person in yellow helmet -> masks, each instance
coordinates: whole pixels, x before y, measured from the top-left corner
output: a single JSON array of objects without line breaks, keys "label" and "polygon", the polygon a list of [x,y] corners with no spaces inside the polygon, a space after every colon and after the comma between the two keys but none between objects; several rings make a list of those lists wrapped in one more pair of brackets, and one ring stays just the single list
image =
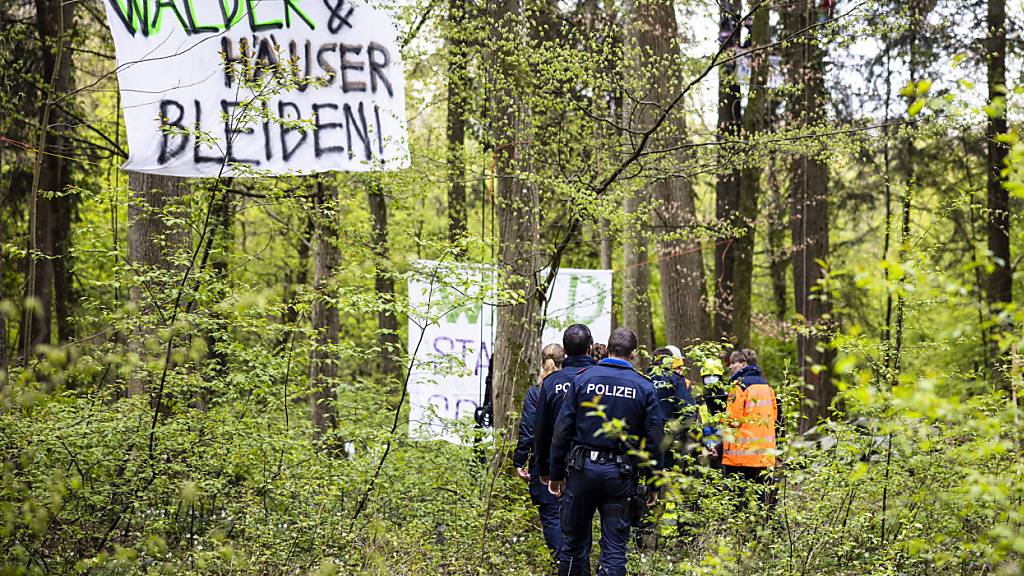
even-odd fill
[{"label": "person in yellow helmet", "polygon": [[722,361],[716,356],[708,356],[700,363],[701,381],[702,420],[704,424],[701,431],[701,441],[708,458],[708,466],[718,469],[722,467],[722,435],[720,430],[712,421],[713,416],[725,413],[728,394],[727,384],[724,380],[724,374],[725,370]]}]

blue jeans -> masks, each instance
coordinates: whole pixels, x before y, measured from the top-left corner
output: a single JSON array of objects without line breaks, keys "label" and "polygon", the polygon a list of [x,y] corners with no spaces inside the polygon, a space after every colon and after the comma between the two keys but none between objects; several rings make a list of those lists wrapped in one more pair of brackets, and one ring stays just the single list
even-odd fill
[{"label": "blue jeans", "polygon": [[562,500],[561,521],[565,538],[560,557],[559,576],[580,576],[589,575],[589,557],[593,518],[595,511],[600,513],[601,520],[600,556],[598,574],[610,576],[624,576],[626,572],[626,554],[630,530],[630,523],[626,513],[627,500],[633,488],[632,479],[621,471],[620,465],[615,463],[600,464],[585,460],[581,471],[570,470]]},{"label": "blue jeans", "polygon": [[529,485],[529,491],[533,504],[538,507],[541,525],[546,543],[552,554],[556,559],[563,542],[563,537],[559,521],[559,511],[560,499],[550,493],[547,487],[540,482],[539,475],[532,473]]}]

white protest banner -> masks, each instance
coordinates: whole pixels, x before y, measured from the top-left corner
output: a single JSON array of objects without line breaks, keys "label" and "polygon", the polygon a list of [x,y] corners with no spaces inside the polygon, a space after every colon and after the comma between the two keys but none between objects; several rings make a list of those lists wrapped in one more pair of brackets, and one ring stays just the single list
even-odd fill
[{"label": "white protest banner", "polygon": [[[471,417],[484,400],[485,382],[493,349],[495,320],[493,268],[481,265],[440,263],[431,261],[418,261],[409,280],[409,305],[416,313],[410,315],[408,330],[408,349],[414,363],[408,388],[410,402],[409,433],[412,438],[456,440],[453,422]],[[560,269],[551,287],[542,343],[560,342],[563,328],[577,322],[589,325],[596,342],[606,342],[611,330],[612,294],[612,272],[608,270]],[[427,324],[423,319],[436,316],[437,322]]]},{"label": "white protest banner", "polygon": [[[408,386],[410,404],[409,425],[410,438],[456,440],[450,422],[473,416],[476,408],[482,404],[484,382],[490,362],[496,314],[494,307],[485,303],[489,290],[493,285],[493,268],[481,265],[440,263],[432,261],[417,261],[409,279],[408,292],[411,309],[419,313],[410,314],[408,329],[408,349],[413,365]],[[424,318],[438,315],[438,322],[426,324]]]},{"label": "white protest banner", "polygon": [[404,99],[404,78],[395,28],[389,15],[363,1],[343,0],[104,0],[116,49],[118,77],[130,152],[125,170],[184,177],[311,173],[334,170],[359,171],[399,169],[409,166]]},{"label": "white protest banner", "polygon": [[542,338],[542,344],[554,342],[561,343],[563,330],[570,325],[578,323],[589,326],[595,343],[607,343],[611,331],[612,317],[612,270],[569,269],[561,268],[558,272],[548,291],[547,308],[545,314],[545,326]]}]

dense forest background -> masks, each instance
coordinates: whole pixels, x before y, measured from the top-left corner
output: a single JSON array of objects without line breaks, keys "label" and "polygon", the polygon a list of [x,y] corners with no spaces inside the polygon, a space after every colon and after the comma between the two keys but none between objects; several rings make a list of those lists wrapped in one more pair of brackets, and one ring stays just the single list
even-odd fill
[{"label": "dense forest background", "polygon": [[[510,469],[509,444],[523,394],[536,378],[544,287],[558,267],[614,269],[616,323],[636,329],[645,350],[672,343],[688,351],[735,345],[754,347],[788,414],[780,505],[771,518],[734,507],[736,489],[712,470],[665,474],[666,525],[684,519],[698,530],[667,530],[631,558],[631,572],[646,574],[1017,574],[1024,572],[1024,467],[1022,463],[1020,311],[1024,147],[1018,133],[1024,71],[1019,0],[775,0],[758,2],[686,0],[415,0],[395,5],[405,62],[412,168],[386,173],[189,180],[122,172],[126,149],[111,39],[101,1],[2,0],[0,21],[0,574],[535,574],[547,571],[546,550],[524,485]],[[465,425],[462,445],[406,438],[407,324],[431,319],[406,305],[406,280],[415,259],[494,264],[500,271],[494,369],[495,435]]]}]

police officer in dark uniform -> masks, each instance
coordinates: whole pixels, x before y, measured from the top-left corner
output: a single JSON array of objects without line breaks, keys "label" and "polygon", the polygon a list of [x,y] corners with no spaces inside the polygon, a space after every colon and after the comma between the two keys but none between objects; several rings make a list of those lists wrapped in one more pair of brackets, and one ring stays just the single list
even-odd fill
[{"label": "police officer in dark uniform", "polygon": [[573,324],[563,331],[563,345],[566,355],[561,369],[547,376],[543,381],[539,391],[534,422],[535,444],[534,449],[541,481],[546,485],[550,472],[550,457],[552,437],[555,423],[567,391],[580,371],[596,364],[590,354],[593,341],[589,328],[581,324]]},{"label": "police officer in dark uniform", "polygon": [[[519,476],[528,482],[530,499],[538,508],[545,541],[552,554],[552,559],[557,562],[557,554],[562,544],[563,537],[559,522],[559,499],[550,493],[545,483],[541,483],[534,446],[536,411],[540,390],[540,386],[531,386],[527,391],[520,421],[518,439],[512,460]],[[550,375],[558,370],[565,357],[563,346],[553,343],[542,348],[542,374]]]},{"label": "police officer in dark uniform", "polygon": [[[655,504],[656,492],[652,490],[646,502],[637,501],[637,486],[642,476],[662,467],[661,444],[665,430],[657,393],[651,381],[635,371],[629,361],[635,357],[637,337],[630,329],[619,328],[612,333],[608,343],[608,358],[578,374],[568,392],[557,419],[552,443],[549,488],[553,494],[561,496],[560,520],[565,538],[560,556],[559,576],[588,574],[587,558],[594,511],[601,515],[601,530],[599,575],[624,576],[631,517],[637,508]],[[623,422],[622,434],[607,435],[603,431],[605,421]],[[604,417],[593,414],[594,408],[582,405],[590,401],[603,406]],[[650,460],[642,462],[630,453],[639,450],[646,451]]]}]

